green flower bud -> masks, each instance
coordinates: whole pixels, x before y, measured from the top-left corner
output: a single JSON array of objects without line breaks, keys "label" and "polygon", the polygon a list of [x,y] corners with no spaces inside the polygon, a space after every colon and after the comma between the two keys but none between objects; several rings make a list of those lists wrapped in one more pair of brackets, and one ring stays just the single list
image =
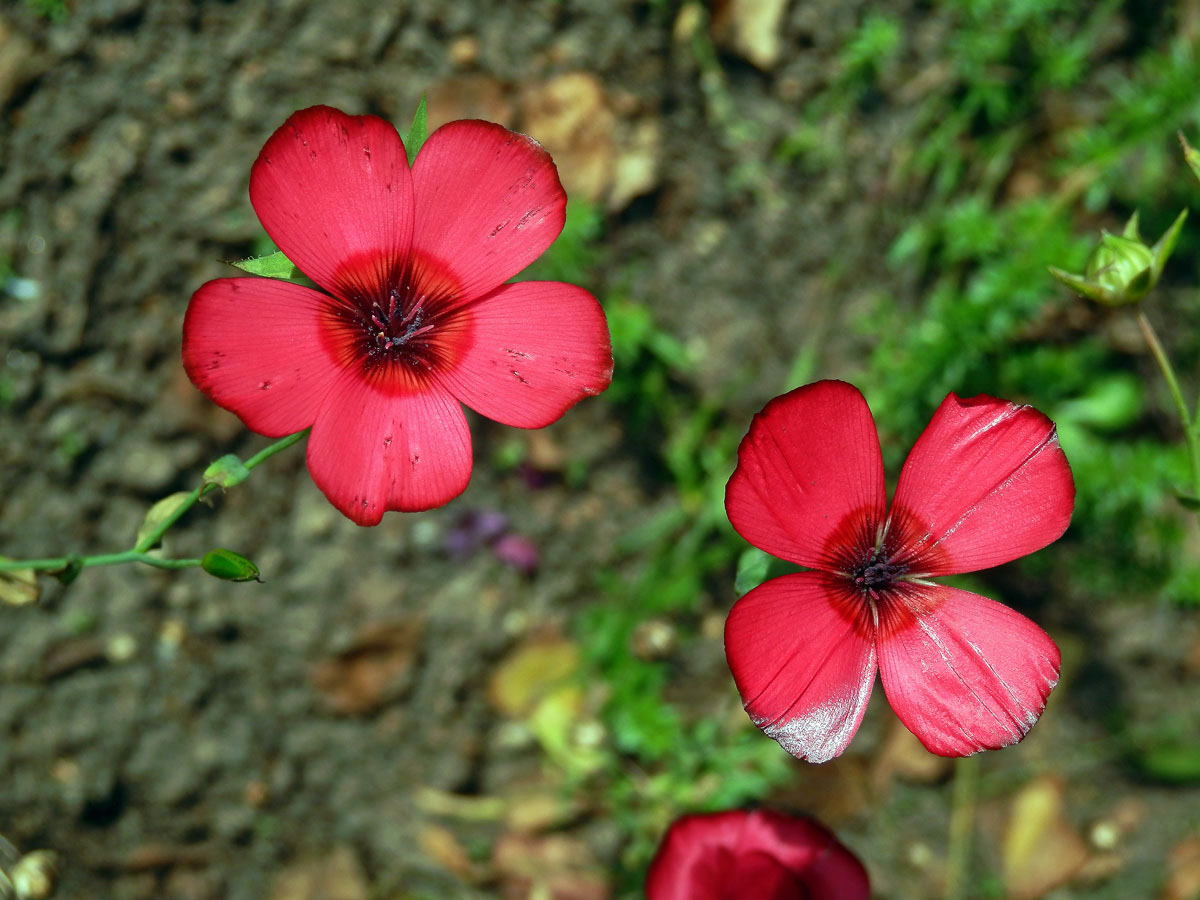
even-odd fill
[{"label": "green flower bud", "polygon": [[1104,232],[1099,243],[1088,258],[1083,275],[1075,275],[1054,267],[1049,270],[1052,276],[1084,296],[1105,305],[1118,306],[1137,302],[1158,283],[1166,262],[1174,248],[1187,213],[1185,209],[1153,247],[1146,246],[1138,233],[1138,215],[1134,213],[1120,236]]},{"label": "green flower bud", "polygon": [[201,568],[207,573],[215,577],[235,582],[260,581],[258,568],[253,562],[241,555],[224,548],[216,548],[205,554],[201,561]]},{"label": "green flower bud", "polygon": [[231,487],[241,483],[250,475],[249,471],[239,457],[233,454],[228,454],[211,463],[204,473],[204,479],[206,483],[216,484],[223,488]]}]

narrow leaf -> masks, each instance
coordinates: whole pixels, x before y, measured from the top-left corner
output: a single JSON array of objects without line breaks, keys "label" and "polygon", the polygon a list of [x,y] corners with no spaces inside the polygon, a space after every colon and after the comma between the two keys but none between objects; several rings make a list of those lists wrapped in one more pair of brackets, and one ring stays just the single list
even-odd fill
[{"label": "narrow leaf", "polygon": [[266,256],[237,261],[228,261],[231,265],[253,275],[273,278],[307,285],[308,281],[294,264],[286,257],[282,251],[277,251]]},{"label": "narrow leaf", "polygon": [[406,149],[410,168],[415,160],[417,155],[427,136],[427,115],[426,98],[424,94],[419,103],[410,128],[403,141]]},{"label": "narrow leaf", "polygon": [[1069,273],[1055,267],[1048,267],[1049,273],[1057,280],[1083,296],[1101,302],[1107,303],[1111,298],[1111,292],[1099,284],[1090,281],[1080,276]]},{"label": "narrow leaf", "polygon": [[740,597],[761,584],[767,579],[772,557],[763,551],[756,548],[748,548],[740,555],[734,586],[735,593]]},{"label": "narrow leaf", "polygon": [[140,546],[145,538],[151,534],[179,510],[179,508],[187,502],[191,492],[181,491],[172,494],[156,502],[148,511],[136,534],[135,546]]},{"label": "narrow leaf", "polygon": [[1177,135],[1183,149],[1185,161],[1197,179],[1200,179],[1200,152],[1191,146],[1182,132],[1180,130]]},{"label": "narrow leaf", "polygon": [[1155,744],[1140,751],[1137,756],[1137,763],[1142,772],[1149,777],[1162,782],[1174,784],[1192,784],[1200,781],[1200,749],[1191,742],[1170,740]]}]

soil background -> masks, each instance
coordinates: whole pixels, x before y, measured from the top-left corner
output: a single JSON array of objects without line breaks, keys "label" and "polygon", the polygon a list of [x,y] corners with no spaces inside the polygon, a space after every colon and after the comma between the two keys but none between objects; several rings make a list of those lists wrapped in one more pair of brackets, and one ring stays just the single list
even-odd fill
[{"label": "soil background", "polygon": [[[531,133],[554,153],[570,195],[588,197],[603,211],[607,268],[587,287],[602,298],[619,287],[704,360],[687,387],[742,422],[780,390],[801,348],[819,350],[818,377],[837,376],[862,348],[845,325],[885,278],[885,252],[921,196],[894,182],[895,147],[912,137],[905,95],[876,98],[855,111],[837,155],[817,173],[769,163],[801,105],[830,81],[837,53],[871,6],[857,0],[792,2],[775,28],[776,58],[765,68],[717,32],[724,112],[687,35],[694,7],[628,2],[185,3],[116,0],[72,3],[59,21],[17,2],[0,7],[0,249],[33,292],[0,296],[0,357],[10,396],[0,410],[0,548],[11,558],[124,548],[154,500],[195,485],[206,463],[227,452],[247,456],[266,444],[192,388],[180,366],[180,323],[193,290],[264,247],[246,192],[249,168],[268,135],[296,109],[321,103],[406,124],[426,91],[432,123],[482,116]],[[604,397],[583,402],[548,430],[525,434],[472,417],[476,464],[469,490],[446,508],[359,529],[330,507],[308,478],[299,449],[274,457],[245,484],[194,513],[167,538],[174,556],[230,546],[256,559],[266,583],[246,585],[128,567],[87,570],[69,589],[50,587],[38,606],[0,609],[0,833],[22,849],[51,848],[62,855],[59,898],[361,898],[534,896],[527,869],[559,865],[582,874],[554,898],[613,897],[623,839],[599,794],[533,837],[445,798],[489,798],[542,778],[544,764],[488,697],[495,666],[529,636],[563,631],[579,609],[603,601],[593,573],[633,564],[619,541],[659,509],[673,490],[647,462],[654,434],[629,433]],[[1117,765],[1096,720],[1108,703],[1194,704],[1181,663],[1197,644],[1196,625],[1173,610],[1115,610],[1078,625],[1079,600],[1043,623],[1064,642],[1072,688],[1031,737],[996,765],[1013,774],[981,809],[986,858],[997,866],[1010,786],[1035,773],[1077,787],[1065,819],[1097,873],[1057,896],[1150,897],[1162,880],[1169,848],[1199,827],[1197,792],[1140,783]],[[803,767],[779,803],[821,814],[869,864],[878,897],[926,897],[946,826],[946,771],[894,784],[877,763],[894,729],[880,695],[850,755],[830,767]],[[450,547],[466,516],[495,512],[538,550],[539,567],[527,574],[486,548],[456,557]],[[678,669],[684,701],[706,712],[738,704],[722,658],[718,627]],[[932,64],[950,25],[913,1],[888,5],[914,29],[900,84]],[[489,464],[515,442],[551,475],[532,488],[528,472]],[[699,617],[719,620],[733,600],[731,584],[702,599]],[[1116,821],[1117,850],[1088,829]]]}]

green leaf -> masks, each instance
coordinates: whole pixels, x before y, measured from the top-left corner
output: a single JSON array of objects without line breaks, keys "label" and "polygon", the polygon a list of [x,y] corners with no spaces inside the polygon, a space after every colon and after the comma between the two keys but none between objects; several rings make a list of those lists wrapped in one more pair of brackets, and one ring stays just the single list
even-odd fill
[{"label": "green leaf", "polygon": [[1187,784],[1200,782],[1200,748],[1193,743],[1176,740],[1166,740],[1140,750],[1137,756],[1138,767],[1145,775],[1162,782],[1176,784]]},{"label": "green leaf", "polygon": [[1200,180],[1200,152],[1191,146],[1182,132],[1178,132],[1178,138],[1183,149],[1185,161],[1197,179]]},{"label": "green leaf", "polygon": [[172,494],[156,502],[148,511],[136,534],[135,545],[140,548],[144,540],[155,532],[161,525],[174,517],[182,506],[188,503],[190,498],[190,492],[183,491]]},{"label": "green leaf", "polygon": [[211,463],[204,473],[204,479],[206,483],[216,484],[224,489],[239,484],[250,476],[250,471],[236,454],[228,454]]},{"label": "green leaf", "polygon": [[427,136],[427,118],[426,97],[424,94],[419,103],[410,128],[403,142],[406,149],[409,163],[411,168],[417,155]]},{"label": "green leaf", "polygon": [[237,261],[230,261],[229,264],[250,274],[303,284],[309,282],[296,266],[286,257],[282,251],[277,251],[266,256]]},{"label": "green leaf", "polygon": [[1142,386],[1136,375],[1122,374],[1098,375],[1090,383],[1085,393],[1061,404],[1055,409],[1055,419],[1059,422],[1069,422],[1102,431],[1113,431],[1129,427],[1141,416],[1144,405]]},{"label": "green leaf", "polygon": [[740,597],[758,586],[766,580],[772,557],[763,551],[756,548],[747,548],[739,558],[737,572],[735,578],[735,591]]},{"label": "green leaf", "polygon": [[1183,494],[1177,494],[1176,498],[1181,505],[1185,508],[1192,511],[1200,511],[1200,499],[1194,496]]}]

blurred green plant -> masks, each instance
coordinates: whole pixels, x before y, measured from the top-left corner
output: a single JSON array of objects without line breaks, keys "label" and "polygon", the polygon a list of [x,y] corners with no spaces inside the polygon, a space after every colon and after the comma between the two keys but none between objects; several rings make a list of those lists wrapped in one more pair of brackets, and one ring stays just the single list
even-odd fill
[{"label": "blurred green plant", "polygon": [[[702,651],[699,629],[705,599],[715,583],[722,593],[743,544],[732,532],[724,515],[723,494],[745,423],[728,422],[719,402],[701,399],[688,380],[700,361],[694,351],[657,324],[650,310],[630,299],[626,285],[638,274],[628,266],[613,273],[602,253],[603,221],[597,209],[572,200],[562,235],[522,277],[597,285],[610,272],[603,300],[613,344],[614,379],[603,397],[637,442],[634,453],[645,470],[668,489],[643,523],[620,540],[617,565],[596,573],[596,584],[604,600],[577,611],[572,630],[582,649],[586,684],[603,684],[602,724],[607,736],[598,759],[579,772],[562,763],[567,775],[591,784],[603,795],[624,839],[619,889],[632,896],[665,828],[682,811],[716,810],[753,802],[790,777],[789,758],[758,734],[745,717],[713,714],[693,718],[668,698],[678,662]],[[673,651],[649,656],[637,649],[639,628],[655,616],[669,621]],[[730,682],[732,711],[738,710]]]},{"label": "blurred green plant", "polygon": [[881,71],[896,57],[903,45],[903,26],[900,21],[890,16],[875,12],[868,14],[859,28],[845,45],[839,55],[840,68],[839,81],[845,84],[857,82],[866,88],[877,79]]},{"label": "blurred green plant", "polygon": [[[1198,568],[1184,548],[1193,527],[1170,494],[1191,481],[1187,458],[1154,423],[1161,395],[1144,391],[1130,371],[1147,367],[1113,339],[1097,313],[1079,313],[1078,300],[1058,291],[1043,273],[1052,264],[1082,272],[1091,247],[1068,214],[1078,197],[1092,210],[1142,206],[1147,218],[1174,239],[1167,216],[1186,204],[1190,187],[1172,145],[1175,129],[1200,120],[1200,66],[1192,43],[1178,37],[1156,46],[1132,47],[1118,64],[1107,58],[1119,5],[1067,1],[1015,4],[946,0],[937,6],[953,14],[959,26],[948,46],[944,81],[922,99],[910,136],[897,151],[904,179],[925,185],[921,208],[894,241],[888,260],[900,283],[918,285],[924,298],[918,306],[886,291],[853,325],[872,349],[858,381],[883,419],[885,457],[892,466],[938,401],[951,390],[963,395],[984,392],[1034,404],[1059,420],[1061,441],[1075,471],[1079,493],[1069,552],[1057,554],[1080,582],[1118,597],[1165,596],[1182,603],[1197,603]],[[1200,316],[1174,309],[1173,336],[1195,335]],[[1088,81],[1090,103],[1071,110],[1060,91]],[[1177,349],[1181,371],[1193,370],[1200,356],[1187,343]],[[1183,232],[1181,258],[1195,242]],[[1025,568],[1048,565],[1034,557]],[[1036,176],[1028,167],[1044,159]]]},{"label": "blurred green plant", "polygon": [[64,0],[25,0],[26,6],[36,13],[53,22],[62,22],[67,19],[69,11],[68,3]]}]

